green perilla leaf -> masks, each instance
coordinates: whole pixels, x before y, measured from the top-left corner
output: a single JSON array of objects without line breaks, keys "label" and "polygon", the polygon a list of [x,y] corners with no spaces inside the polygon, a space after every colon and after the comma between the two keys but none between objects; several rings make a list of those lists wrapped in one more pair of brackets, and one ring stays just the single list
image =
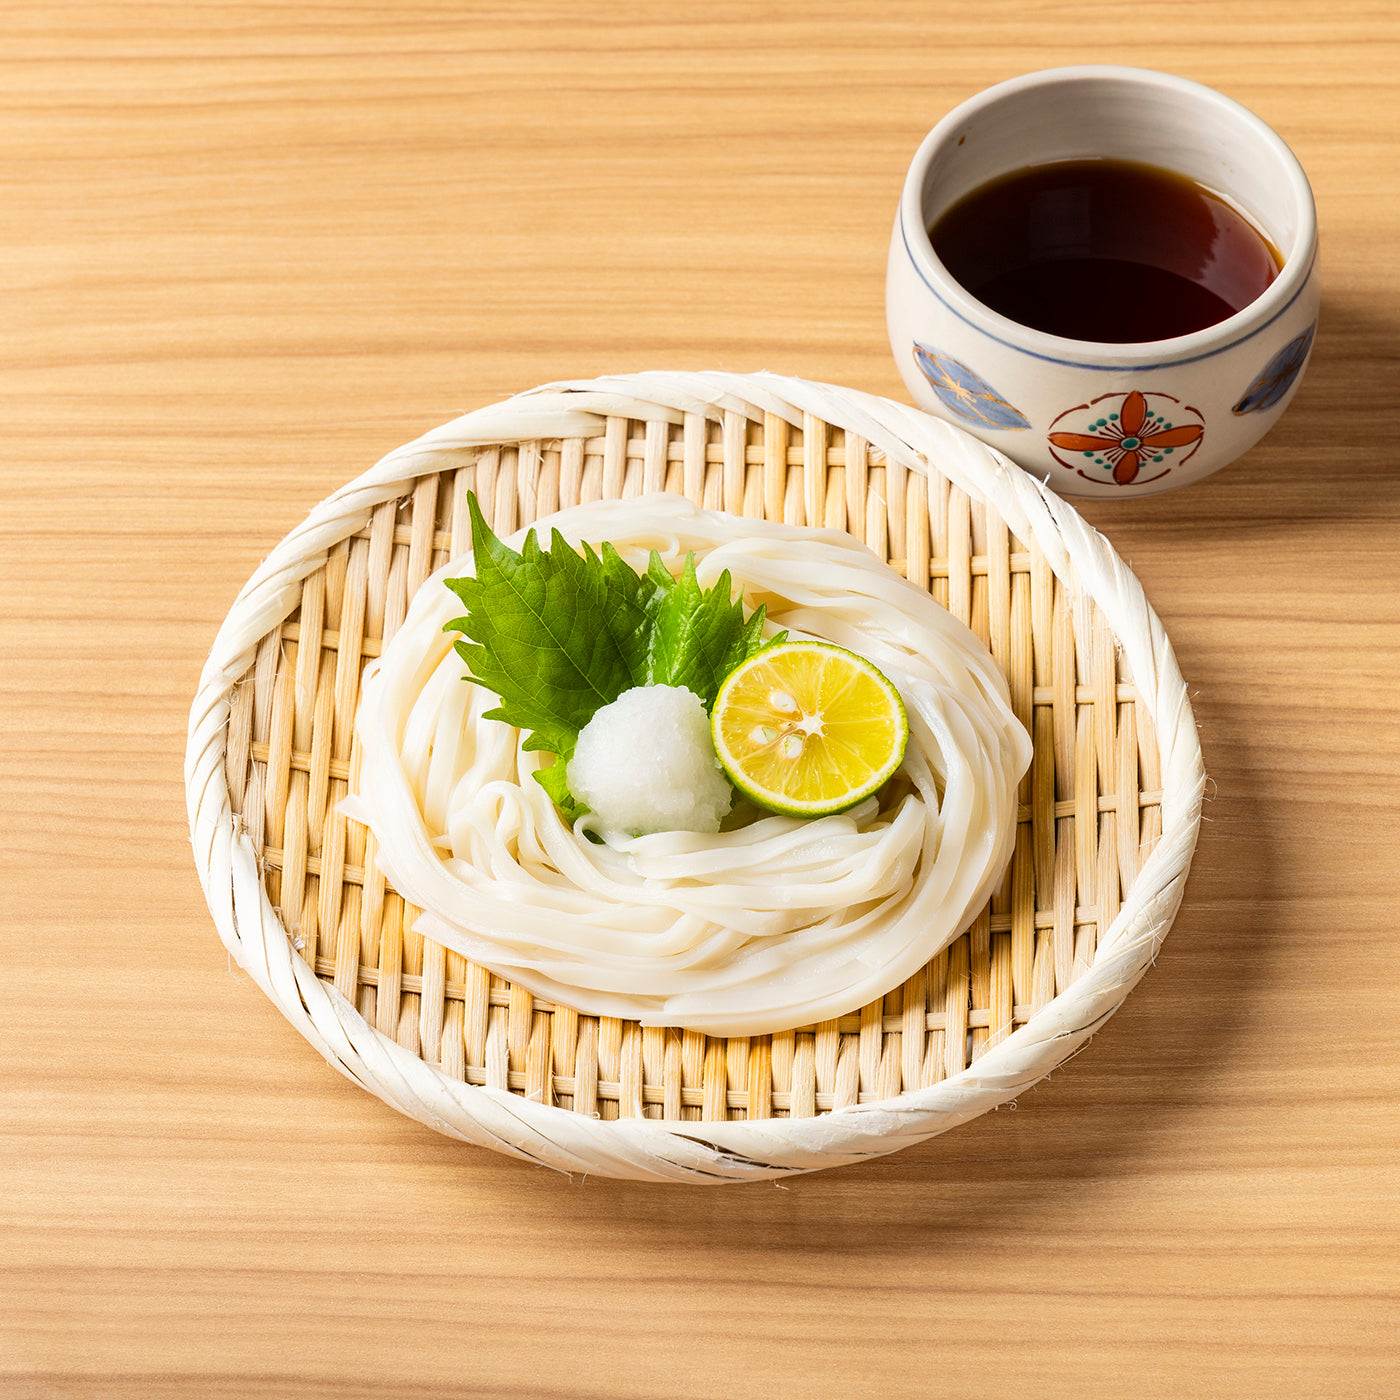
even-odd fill
[{"label": "green perilla leaf", "polygon": [[489,529],[474,496],[468,495],[476,576],[446,580],[467,611],[444,626],[466,638],[454,643],[475,681],[500,696],[500,704],[485,714],[527,732],[524,748],[557,754],[558,762],[535,775],[555,803],[571,818],[586,810],[567,791],[566,766],[580,732],[597,710],[636,685],[674,685],[689,688],[710,707],[726,674],[764,645],[762,607],[745,619],[742,602],[731,598],[731,579],[726,571],[708,591],[699,588],[692,554],[677,581],[653,551],[647,571],[640,575],[608,544],[574,550],[556,529],[546,550],[531,531],[517,555]]},{"label": "green perilla leaf", "polygon": [[570,752],[578,732],[596,710],[632,685],[632,671],[612,629],[604,624],[609,592],[607,574],[593,550],[580,556],[555,532],[548,550],[542,549],[534,533],[527,535],[520,555],[509,549],[489,530],[473,495],[468,502],[472,528],[475,576],[446,581],[467,609],[465,615],[446,624],[468,639],[455,644],[475,680],[500,696],[500,705],[487,714],[531,733],[526,746],[562,754]]},{"label": "green perilla leaf", "polygon": [[764,645],[762,634],[764,608],[758,608],[746,624],[741,601],[731,599],[731,577],[725,570],[709,590],[702,590],[697,581],[694,555],[688,556],[682,576],[663,592],[653,607],[653,626],[648,651],[648,684],[683,686],[701,697],[708,710],[724,678],[741,662]]},{"label": "green perilla leaf", "polygon": [[533,776],[570,823],[589,811],[588,807],[576,800],[568,789],[566,771],[566,756],[560,755],[553,765],[536,770]]}]

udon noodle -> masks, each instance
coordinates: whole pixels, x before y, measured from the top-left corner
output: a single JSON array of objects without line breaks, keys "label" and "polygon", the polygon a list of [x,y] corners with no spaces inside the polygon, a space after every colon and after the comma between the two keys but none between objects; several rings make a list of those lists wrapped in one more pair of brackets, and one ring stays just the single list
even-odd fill
[{"label": "udon noodle", "polygon": [[670,832],[630,838],[567,822],[531,775],[549,757],[522,749],[519,731],[484,716],[498,697],[471,682],[444,626],[461,608],[442,580],[471,571],[469,554],[433,574],[413,599],[404,623],[365,673],[356,727],[362,748],[359,787],[345,809],[375,831],[378,863],[397,891],[423,910],[417,931],[536,994],[582,1011],[723,1035],[758,1035],[849,1013],[903,982],[960,933],[988,897],[1012,854],[1018,783],[1030,760],[1030,740],[1008,706],[1006,682],[978,638],[928,596],[843,532],[800,528],[699,510],[675,495],[575,506],[539,523],[543,539],[556,526],[570,543],[610,541],[640,571],[655,548],[675,573],[694,550],[699,580],[706,588],[727,568],[748,609],[766,603],[769,629],[834,642],[868,658],[897,686],[906,706],[911,734],[901,773],[878,795],[841,815],[802,820],[740,808],[717,834]]}]

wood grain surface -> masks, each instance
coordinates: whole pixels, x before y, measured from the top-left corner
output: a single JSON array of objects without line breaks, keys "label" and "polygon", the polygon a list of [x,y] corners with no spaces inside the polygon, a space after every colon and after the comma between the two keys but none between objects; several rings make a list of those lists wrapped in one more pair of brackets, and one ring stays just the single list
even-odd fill
[{"label": "wood grain surface", "polygon": [[[1383,0],[800,4],[96,4],[0,5],[0,847],[5,995],[0,1034],[0,1396],[407,1400],[411,1397],[1393,1396],[1400,1392],[1400,830],[1400,259],[1400,18]],[[1272,123],[1299,154],[1318,194],[1325,273],[1323,319],[1308,379],[1273,435],[1221,476],[1158,499],[1086,506],[1145,581],[1192,683],[1213,791],[1185,904],[1154,970],[1089,1048],[1018,1103],[898,1156],[783,1183],[711,1190],[570,1179],[438,1138],[332,1074],[225,956],[203,903],[188,849],[181,775],[187,705],[217,624],[258,559],[323,495],[426,426],[545,380],[648,368],[771,369],[905,397],[884,338],[882,267],[903,169],[926,128],[977,88],[1025,70],[1072,61],[1138,62],[1216,85]]]}]

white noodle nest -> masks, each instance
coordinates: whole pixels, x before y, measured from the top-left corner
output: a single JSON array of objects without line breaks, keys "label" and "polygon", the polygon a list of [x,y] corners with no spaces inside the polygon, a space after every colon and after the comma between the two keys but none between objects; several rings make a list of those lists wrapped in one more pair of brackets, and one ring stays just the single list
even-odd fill
[{"label": "white noodle nest", "polygon": [[548,758],[522,749],[518,730],[482,717],[498,697],[471,682],[444,626],[461,608],[442,580],[471,572],[469,554],[433,574],[414,597],[402,627],[366,671],[356,724],[363,756],[358,791],[345,810],[375,831],[379,866],[402,896],[423,909],[417,931],[535,993],[583,1011],[730,1037],[786,1029],[845,1014],[900,984],[958,935],[989,896],[1013,852],[1018,782],[1030,762],[1030,740],[1008,706],[1005,680],[978,639],[929,596],[843,532],[794,527],[699,510],[679,496],[656,495],[577,506],[538,522],[543,542],[555,526],[572,543],[609,541],[640,570],[654,547],[675,573],[691,550],[706,588],[727,568],[748,609],[766,603],[770,630],[833,641],[871,659],[899,689],[910,719],[905,791],[886,809],[873,797],[849,813],[811,820],[765,815],[717,835],[681,831],[593,842],[565,821],[530,774]]}]

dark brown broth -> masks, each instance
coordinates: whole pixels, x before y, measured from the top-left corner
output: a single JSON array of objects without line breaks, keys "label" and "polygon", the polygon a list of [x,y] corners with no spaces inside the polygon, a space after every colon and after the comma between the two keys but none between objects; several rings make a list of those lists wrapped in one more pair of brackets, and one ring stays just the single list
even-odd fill
[{"label": "dark brown broth", "polygon": [[1151,341],[1189,334],[1220,322],[1252,303],[1277,276],[1283,261],[1273,244],[1230,203],[1186,177],[1151,165],[1111,158],[1057,162],[1021,170],[987,183],[960,200],[934,223],[929,233],[935,252],[953,277],[984,305],[1022,325],[1061,337],[1105,344]]}]

